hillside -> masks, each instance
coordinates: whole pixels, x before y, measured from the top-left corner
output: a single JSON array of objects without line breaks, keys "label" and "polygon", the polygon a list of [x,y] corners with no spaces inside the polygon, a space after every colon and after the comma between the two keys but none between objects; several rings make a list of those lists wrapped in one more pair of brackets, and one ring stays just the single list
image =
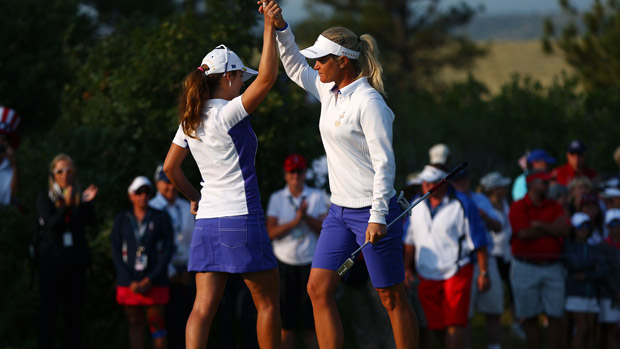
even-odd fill
[{"label": "hillside", "polygon": [[[512,75],[517,73],[523,76],[529,76],[539,81],[546,86],[552,83],[554,79],[559,78],[564,70],[571,75],[572,70],[564,60],[559,52],[551,56],[543,53],[540,40],[497,40],[493,41],[480,42],[490,50],[486,57],[479,59],[470,72],[476,79],[486,84],[492,93],[499,92],[501,85],[509,81]],[[440,80],[446,82],[462,81],[466,79],[469,72],[447,69],[440,74]]]}]

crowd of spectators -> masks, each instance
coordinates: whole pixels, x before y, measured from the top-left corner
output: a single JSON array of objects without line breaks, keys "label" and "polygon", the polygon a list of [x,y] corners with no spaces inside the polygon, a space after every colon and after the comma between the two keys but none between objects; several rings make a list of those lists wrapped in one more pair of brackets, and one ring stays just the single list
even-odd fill
[{"label": "crowd of spectators", "polygon": [[[567,145],[564,165],[544,149],[533,149],[522,157],[523,173],[513,180],[497,171],[488,172],[475,184],[469,171],[463,171],[403,219],[406,286],[421,327],[420,345],[431,349],[438,340],[448,348],[472,348],[471,319],[478,312],[484,315],[486,347],[494,349],[517,337],[532,348],[540,348],[544,337],[549,348],[619,348],[620,340],[620,171],[604,178],[587,165],[587,147],[577,139]],[[159,165],[152,180],[138,175],[127,188],[131,209],[117,214],[110,240],[117,274],[116,301],[126,309],[131,347],[144,347],[143,333],[147,324],[155,347],[185,348],[185,327],[196,292],[193,275],[186,270],[195,222],[189,202],[181,197]],[[85,272],[89,257],[84,227],[95,222],[92,200],[97,196],[97,186],[80,187],[72,158],[58,153],[49,166],[49,186],[37,198],[37,213],[41,236],[35,247],[38,255],[41,291],[39,338],[40,347],[47,347],[55,340],[50,326],[62,305],[65,324],[64,346],[80,347],[81,315],[84,299]],[[291,154],[283,161],[284,188],[271,194],[266,210],[266,225],[279,266],[283,343],[290,348],[301,342],[308,348],[317,347],[311,301],[306,290],[314,249],[329,205],[329,194],[306,185],[307,160],[300,154]],[[362,254],[351,272],[343,278],[342,290],[356,304],[352,309],[356,348],[394,347],[388,317],[369,281]],[[0,127],[0,203],[13,203],[18,179],[15,152],[19,143],[14,132],[20,120],[14,111],[2,107]],[[429,165],[409,176],[405,192],[408,199],[417,199],[446,176],[450,169],[450,149],[439,143],[429,150]],[[242,283],[231,279],[214,323],[224,332],[233,330],[231,321],[251,324],[256,312]],[[502,330],[500,319],[508,310],[512,333],[509,338]],[[256,334],[244,334],[243,347],[257,347]],[[612,156],[620,170],[620,146]],[[234,345],[226,335],[218,343]]]},{"label": "crowd of spectators", "polygon": [[[501,338],[500,317],[506,304],[510,310],[514,338],[521,337],[529,348],[540,348],[545,337],[549,348],[617,348],[619,344],[620,308],[619,265],[620,247],[618,233],[620,222],[620,172],[606,177],[599,176],[587,163],[587,148],[580,140],[573,140],[566,148],[566,163],[555,167],[557,160],[544,149],[534,149],[524,156],[524,173],[512,181],[498,172],[488,173],[480,179],[478,190],[472,191],[467,172],[457,175],[450,184],[446,195],[440,193],[419,208],[415,208],[408,225],[404,243],[411,257],[405,259],[409,284],[418,286],[410,292],[420,300],[426,321],[422,322],[421,347],[434,347],[427,337],[436,332],[447,348],[472,347],[465,319],[477,310],[485,316],[487,348],[500,348],[509,338]],[[441,179],[449,168],[449,149],[440,143],[429,150],[430,165],[408,178],[408,192],[420,196]],[[612,156],[620,169],[620,147]],[[433,286],[431,292],[425,291],[429,279]],[[509,292],[499,291],[506,286]]]}]

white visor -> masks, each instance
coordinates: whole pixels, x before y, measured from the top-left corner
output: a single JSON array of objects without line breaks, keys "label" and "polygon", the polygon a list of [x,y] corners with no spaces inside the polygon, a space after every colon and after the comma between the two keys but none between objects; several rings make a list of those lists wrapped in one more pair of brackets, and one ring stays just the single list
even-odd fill
[{"label": "white visor", "polygon": [[328,39],[321,35],[320,34],[316,41],[312,46],[300,51],[300,53],[306,57],[311,59],[315,59],[323,57],[332,54],[338,56],[343,56],[347,57],[351,59],[357,59],[361,53],[351,50],[340,45]]},{"label": "white visor", "polygon": [[440,180],[446,177],[447,175],[448,174],[444,171],[433,166],[427,165],[426,165],[423,170],[418,176],[419,179],[425,182],[432,183],[438,182]]}]

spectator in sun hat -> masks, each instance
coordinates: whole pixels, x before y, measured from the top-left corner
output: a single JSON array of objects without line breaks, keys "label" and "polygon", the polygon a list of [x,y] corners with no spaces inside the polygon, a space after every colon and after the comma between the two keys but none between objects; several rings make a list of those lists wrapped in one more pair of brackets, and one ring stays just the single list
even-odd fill
[{"label": "spectator in sun hat", "polygon": [[195,286],[192,275],[187,270],[191,241],[195,223],[195,217],[191,212],[190,202],[178,196],[178,192],[163,171],[163,164],[159,164],[156,169],[154,177],[155,190],[156,194],[149,202],[150,207],[167,212],[172,223],[173,231],[174,251],[167,270],[171,282],[170,287],[170,300],[166,307],[166,319],[169,348],[185,348],[185,326],[193,305],[193,300],[195,292]]},{"label": "spectator in sun hat", "polygon": [[595,179],[597,172],[587,166],[587,150],[585,145],[579,140],[572,140],[569,144],[566,150],[566,164],[557,167],[552,171],[552,175],[557,183],[564,185],[568,185],[572,179],[578,176],[584,176],[591,180]]},{"label": "spectator in sun hat", "polygon": [[14,110],[0,105],[0,206],[10,204],[18,190],[19,182],[18,166],[16,160],[16,153],[19,143],[19,139],[16,131],[21,119],[21,118]]},{"label": "spectator in sun hat", "polygon": [[620,330],[618,326],[620,323],[620,209],[612,208],[607,211],[605,215],[605,224],[609,234],[602,245],[605,260],[609,267],[609,271],[600,288],[600,311],[598,319],[600,330],[600,340],[599,347],[609,349],[614,348],[618,348],[620,344],[619,340]]},{"label": "spectator in sun hat", "polygon": [[116,270],[116,302],[123,307],[128,320],[130,348],[144,348],[144,333],[147,323],[153,343],[153,348],[167,348],[167,334],[164,317],[164,308],[170,297],[170,284],[167,273],[167,268],[174,250],[173,229],[169,216],[166,212],[148,207],[148,201],[153,192],[153,185],[146,176],[136,176],[126,190],[131,206],[129,210],[121,212],[116,215],[110,237],[113,260]]},{"label": "spectator in sun hat", "polygon": [[514,202],[524,197],[527,191],[526,180],[527,173],[530,171],[540,171],[542,170],[547,171],[551,170],[551,166],[556,162],[556,159],[550,155],[545,149],[538,148],[529,152],[526,157],[526,170],[514,180],[512,190],[512,198]]},{"label": "spectator in sun hat", "polygon": [[307,292],[306,287],[310,273],[312,260],[323,220],[329,208],[329,198],[324,191],[309,186],[305,184],[307,165],[305,158],[299,154],[289,154],[283,164],[285,186],[271,195],[268,204],[266,225],[272,244],[274,253],[278,261],[280,280],[280,306],[282,322],[282,340],[284,348],[293,348],[296,342],[295,333],[299,332],[303,335],[302,340],[308,347],[318,347],[315,331],[312,304]]},{"label": "spectator in sun hat", "polygon": [[509,216],[512,230],[511,247],[513,257],[510,276],[515,306],[515,317],[524,319],[523,327],[529,347],[539,347],[539,340],[538,316],[544,312],[549,318],[549,332],[547,337],[550,348],[562,341],[562,319],[564,308],[564,299],[565,285],[563,275],[564,269],[561,263],[562,243],[569,230],[568,218],[562,206],[555,201],[547,198],[549,183],[552,177],[545,171],[530,171],[526,178],[528,192],[524,197],[511,205]]},{"label": "spectator in sun hat", "polygon": [[[468,320],[472,282],[479,290],[486,291],[492,286],[489,280],[487,250],[488,242],[486,229],[478,210],[472,199],[466,195],[454,189],[451,183],[440,188],[426,201],[413,208],[404,241],[405,247],[405,265],[408,269],[406,273],[408,282],[414,283],[416,276],[419,280],[418,293],[427,322],[427,334],[444,332],[447,343],[451,343],[463,348]],[[426,165],[418,177],[422,180],[422,192],[426,192],[447,175],[446,171],[434,166]],[[478,263],[479,273],[477,279],[473,279],[475,259]],[[415,260],[415,273],[411,268],[411,260]],[[429,339],[428,335],[420,338]]]},{"label": "spectator in sun hat", "polygon": [[571,348],[595,348],[596,321],[599,310],[598,289],[600,283],[609,271],[609,266],[602,253],[600,244],[592,245],[587,242],[593,232],[593,223],[588,215],[582,212],[577,212],[571,216],[571,224],[572,228],[569,237],[565,240],[563,250],[563,262],[566,268],[566,295],[565,308],[569,322],[574,324],[574,330],[571,325]]}]

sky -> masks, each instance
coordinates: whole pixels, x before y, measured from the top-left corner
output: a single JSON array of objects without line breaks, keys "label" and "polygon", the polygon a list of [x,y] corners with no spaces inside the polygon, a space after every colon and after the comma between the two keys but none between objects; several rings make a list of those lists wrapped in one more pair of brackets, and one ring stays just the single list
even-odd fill
[{"label": "sky", "polygon": [[[557,0],[442,0],[442,5],[448,6],[464,2],[476,8],[480,5],[484,6],[485,10],[481,15],[519,14],[548,14],[561,11]],[[312,0],[284,0],[282,3],[283,12],[286,19],[293,23],[303,19],[305,11],[303,4]],[[595,0],[571,0],[571,4],[580,9],[588,9]]]}]

